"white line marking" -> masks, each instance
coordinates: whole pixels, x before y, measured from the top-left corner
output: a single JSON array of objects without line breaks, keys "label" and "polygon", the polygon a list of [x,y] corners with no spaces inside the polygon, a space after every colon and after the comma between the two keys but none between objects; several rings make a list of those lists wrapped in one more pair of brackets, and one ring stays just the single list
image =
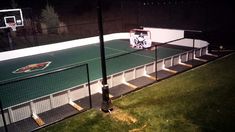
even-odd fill
[{"label": "white line marking", "polygon": [[[133,52],[131,51],[126,51],[113,48],[109,47],[105,47],[105,48],[118,51],[126,53]],[[144,57],[152,59],[156,59],[153,57],[149,56],[135,53],[129,53],[132,54]]]}]

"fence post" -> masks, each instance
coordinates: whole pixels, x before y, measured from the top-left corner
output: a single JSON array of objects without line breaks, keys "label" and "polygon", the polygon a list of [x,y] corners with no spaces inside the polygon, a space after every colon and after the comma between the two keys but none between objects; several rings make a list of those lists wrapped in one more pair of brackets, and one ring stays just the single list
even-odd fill
[{"label": "fence post", "polygon": [[1,98],[0,100],[0,105],[1,113],[4,125],[5,132],[9,132],[8,131],[5,118],[3,108]]},{"label": "fence post", "polygon": [[90,83],[89,70],[88,64],[86,64],[86,68],[87,78],[88,85],[89,97],[90,108],[92,108],[92,101],[91,94]]},{"label": "fence post", "polygon": [[195,48],[195,38],[193,38],[193,52],[192,63],[193,65],[195,61],[194,60],[196,57],[195,53],[196,55]]},{"label": "fence post", "polygon": [[98,0],[97,3],[97,11],[98,25],[99,31],[100,47],[101,64],[102,74],[102,99],[101,110],[104,112],[108,112],[112,110],[113,110],[111,101],[109,95],[109,88],[107,82],[106,64],[105,57],[104,43],[103,36],[103,25],[102,8],[102,0]]},{"label": "fence post", "polygon": [[158,68],[157,67],[158,62],[157,59],[158,54],[157,51],[157,45],[153,45],[155,46],[155,64],[156,62],[155,67],[155,76],[156,80],[155,80],[156,82],[158,77],[157,72]]}]

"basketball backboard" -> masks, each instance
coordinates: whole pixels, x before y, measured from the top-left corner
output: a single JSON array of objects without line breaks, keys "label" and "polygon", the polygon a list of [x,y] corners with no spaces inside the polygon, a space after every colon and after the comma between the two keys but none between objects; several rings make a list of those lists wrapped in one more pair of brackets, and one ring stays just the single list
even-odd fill
[{"label": "basketball backboard", "polygon": [[5,10],[0,10],[0,29],[8,28],[12,28],[13,31],[15,31],[16,27],[24,26],[22,11],[21,9],[3,9]]}]

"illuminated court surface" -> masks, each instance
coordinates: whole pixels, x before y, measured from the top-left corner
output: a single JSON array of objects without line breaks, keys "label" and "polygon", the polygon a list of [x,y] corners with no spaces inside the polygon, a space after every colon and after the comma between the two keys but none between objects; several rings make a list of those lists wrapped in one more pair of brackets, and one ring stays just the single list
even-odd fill
[{"label": "illuminated court surface", "polygon": [[[88,64],[90,80],[95,80],[101,78],[100,53],[99,48],[99,44],[98,43],[64,50],[26,57],[4,61],[0,62],[0,68],[3,69],[0,78],[1,82],[13,80],[50,71],[64,67],[67,67],[73,65]],[[30,79],[21,83],[16,85],[12,84],[9,86],[1,86],[0,93],[2,100],[8,100],[6,104],[4,101],[4,107],[8,107],[20,103],[36,98],[50,94],[70,87],[74,84],[61,83],[66,80],[68,76],[70,76],[73,71],[69,72],[62,72],[58,78],[62,82],[56,82],[50,81],[50,77],[48,77],[49,82],[44,82],[40,81],[40,78]],[[147,50],[140,51],[125,55],[121,55],[127,53],[137,50],[129,47],[129,40],[114,40],[112,41],[105,42],[105,49],[107,70],[107,74],[110,75],[119,72],[141,65],[146,64],[155,60],[155,51]],[[184,52],[189,49],[185,48],[179,49],[181,48],[158,47],[157,53],[157,58],[158,60]],[[50,65],[43,70],[39,70],[34,72],[24,73],[12,73],[22,67],[32,64],[42,63],[40,62],[51,62]],[[83,77],[81,74],[83,74],[85,69],[83,68],[78,69],[80,70],[76,70],[76,74],[74,74],[74,82],[82,84],[86,82],[86,73]],[[43,83],[43,89],[40,83]],[[80,77],[75,78],[78,74]],[[6,93],[11,93],[10,96]]]}]

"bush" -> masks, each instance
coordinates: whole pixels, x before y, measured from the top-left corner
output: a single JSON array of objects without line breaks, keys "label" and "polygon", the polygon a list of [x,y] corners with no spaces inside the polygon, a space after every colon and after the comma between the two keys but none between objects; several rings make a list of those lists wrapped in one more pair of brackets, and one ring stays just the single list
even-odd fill
[{"label": "bush", "polygon": [[55,11],[53,7],[47,4],[45,9],[42,9],[41,15],[42,23],[46,25],[48,33],[58,33],[57,29],[59,25],[60,21],[59,23],[59,17],[57,13]]}]

